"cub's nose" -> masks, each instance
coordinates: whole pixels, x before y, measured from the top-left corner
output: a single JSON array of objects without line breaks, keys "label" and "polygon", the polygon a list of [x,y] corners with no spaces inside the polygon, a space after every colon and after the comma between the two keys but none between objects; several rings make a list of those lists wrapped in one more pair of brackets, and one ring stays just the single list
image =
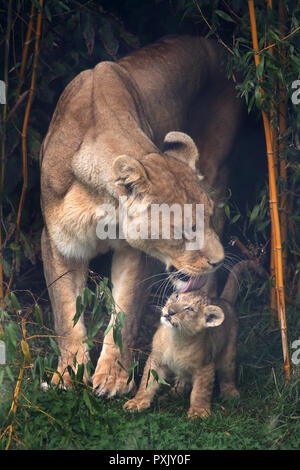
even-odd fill
[{"label": "cub's nose", "polygon": [[175,312],[170,309],[168,309],[168,314],[167,315],[168,317],[176,314],[176,312]]}]

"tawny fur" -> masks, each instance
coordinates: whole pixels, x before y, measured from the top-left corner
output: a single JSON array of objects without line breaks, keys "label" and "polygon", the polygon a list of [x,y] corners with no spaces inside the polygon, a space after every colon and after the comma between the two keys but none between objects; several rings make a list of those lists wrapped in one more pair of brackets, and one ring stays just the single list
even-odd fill
[{"label": "tawny fur", "polygon": [[136,396],[125,403],[124,408],[133,411],[140,411],[149,407],[159,385],[156,381],[148,388],[149,372],[153,368],[164,380],[171,371],[175,376],[175,387],[182,392],[188,383],[192,383],[192,390],[190,400],[189,416],[206,417],[210,412],[210,403],[215,371],[217,371],[221,393],[233,397],[239,395],[235,385],[235,367],[236,345],[238,322],[233,308],[233,304],[238,288],[238,279],[242,279],[243,272],[251,270],[262,277],[266,277],[265,270],[254,261],[245,260],[236,264],[229,276],[219,299],[211,299],[201,290],[179,294],[175,293],[171,295],[162,311],[161,324],[154,336],[152,346],[152,351],[146,363],[142,379]]},{"label": "tawny fur", "polygon": [[[82,317],[73,329],[77,295],[81,294],[86,280],[88,261],[97,255],[113,249],[112,276],[114,299],[118,308],[125,312],[126,318],[123,333],[124,351],[122,361],[125,365],[131,362],[130,349],[133,345],[142,312],[147,299],[143,279],[149,277],[153,268],[144,253],[164,262],[167,266],[172,264],[186,274],[193,275],[211,272],[211,263],[220,261],[224,255],[223,248],[210,222],[212,204],[206,190],[214,186],[218,197],[224,194],[226,183],[225,159],[230,151],[239,120],[240,106],[235,97],[234,87],[222,73],[220,49],[212,42],[200,38],[179,37],[167,39],[132,54],[116,63],[102,62],[93,69],[82,72],[68,85],[60,98],[41,150],[41,201],[45,225],[42,238],[42,254],[45,274],[54,314],[55,328],[62,354],[57,368],[63,376],[65,386],[72,384],[65,367],[72,364],[74,355],[86,364],[89,355],[83,342],[87,334]],[[125,194],[129,197],[127,204],[134,215],[137,204],[162,203],[195,204],[203,203],[205,207],[205,244],[200,250],[186,251],[184,240],[131,240],[99,240],[96,234],[97,225],[103,218],[103,213],[97,210],[100,204],[111,204],[118,208],[118,198]],[[126,393],[132,387],[132,383],[128,385],[126,372],[118,366],[119,354],[110,331],[104,341],[104,345],[93,379],[93,386],[97,393],[111,395]],[[203,173],[206,179],[199,183]]]},{"label": "tawny fur", "polygon": [[235,386],[235,361],[237,326],[237,321],[233,310],[229,304],[221,299],[210,300],[201,290],[178,294],[174,293],[168,300],[162,312],[161,324],[154,336],[152,346],[152,351],[146,363],[142,379],[136,396],[124,404],[124,408],[133,411],[140,411],[149,407],[154,396],[159,386],[159,382],[155,382],[148,388],[147,383],[150,369],[154,369],[165,380],[171,372],[175,375],[178,391],[182,390],[189,382],[192,386],[188,416],[206,417],[210,412],[211,404],[211,395],[214,382],[215,371],[218,371],[219,380],[221,393],[231,396],[237,396],[238,392]]}]

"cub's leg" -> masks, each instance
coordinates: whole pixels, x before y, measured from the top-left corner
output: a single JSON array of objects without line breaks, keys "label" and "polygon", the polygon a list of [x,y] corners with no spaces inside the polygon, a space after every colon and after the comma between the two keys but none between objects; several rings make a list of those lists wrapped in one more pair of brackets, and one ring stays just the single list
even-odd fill
[{"label": "cub's leg", "polygon": [[190,381],[186,378],[184,377],[176,376],[174,381],[174,385],[171,390],[171,392],[177,394],[181,394],[183,395],[189,393],[191,390],[191,385]]},{"label": "cub's leg", "polygon": [[[155,361],[153,359],[150,355],[146,363],[144,370],[142,379],[140,384],[139,389],[136,395],[133,399],[127,401],[124,405],[124,409],[131,411],[141,411],[147,408],[149,408],[155,394],[159,388],[160,385],[159,382],[155,381],[151,384],[153,377],[149,372],[153,368],[162,378],[166,379],[166,369]],[[152,385],[147,387],[147,383]]]},{"label": "cub's leg", "polygon": [[[71,377],[66,369],[68,365],[74,368],[74,356],[76,355],[77,364],[86,364],[89,359],[89,355],[87,351],[87,345],[82,342],[86,336],[86,332],[82,316],[73,328],[73,320],[76,310],[76,302],[77,296],[81,294],[86,281],[87,271],[87,264],[83,264],[65,259],[57,250],[51,242],[46,229],[44,228],[41,242],[44,271],[53,310],[55,331],[61,354],[59,358],[57,371],[63,376],[63,385],[67,387],[71,386]],[[59,374],[53,374],[52,383],[58,383],[60,380]],[[84,376],[84,380],[87,384],[88,378],[87,373],[85,369]]]},{"label": "cub's leg", "polygon": [[198,416],[202,418],[206,417],[210,414],[211,400],[212,391],[214,382],[214,364],[209,364],[201,368],[193,378],[193,386],[190,399],[190,408],[188,412],[188,417]]},{"label": "cub's leg", "polygon": [[[119,360],[125,367],[129,367],[132,361],[132,351],[138,331],[141,314],[148,297],[148,286],[146,280],[152,271],[153,264],[142,252],[127,246],[124,248],[114,252],[112,263],[112,274],[111,278],[113,286],[112,292],[116,307],[116,311],[123,311],[125,314],[125,323],[122,333],[123,354],[121,358],[119,347],[114,342],[112,328],[105,337],[102,350],[93,378],[93,386],[97,395],[110,397],[120,394],[128,393],[134,386],[134,380],[127,384],[128,376],[127,372],[118,365]],[[112,317],[111,325],[115,319]]]}]

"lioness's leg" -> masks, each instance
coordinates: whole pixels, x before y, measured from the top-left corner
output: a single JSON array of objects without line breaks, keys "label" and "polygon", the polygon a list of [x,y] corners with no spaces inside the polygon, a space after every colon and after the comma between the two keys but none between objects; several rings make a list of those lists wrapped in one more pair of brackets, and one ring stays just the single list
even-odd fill
[{"label": "lioness's leg", "polygon": [[235,359],[236,353],[235,336],[237,335],[233,331],[231,341],[228,345],[227,349],[221,359],[217,373],[219,381],[220,389],[220,393],[228,397],[238,397],[239,393],[236,387],[235,382],[236,361]]},{"label": "lioness's leg", "polygon": [[150,372],[153,368],[164,380],[166,377],[166,369],[155,361],[154,361],[152,357],[150,356],[147,361],[144,370],[142,379],[137,393],[133,399],[129,400],[124,404],[124,408],[133,411],[141,411],[149,407],[152,401],[154,396],[158,389],[160,385],[158,381],[153,381],[153,377]]},{"label": "lioness's leg", "polygon": [[[59,358],[58,366],[57,370],[63,377],[64,386],[68,387],[72,384],[69,374],[65,369],[69,365],[74,368],[74,356],[76,355],[77,364],[86,363],[90,359],[87,350],[87,346],[82,342],[87,337],[82,317],[73,328],[73,319],[76,312],[76,299],[81,293],[86,281],[87,269],[87,264],[66,260],[57,250],[51,242],[46,229],[44,229],[42,235],[42,254],[45,276],[53,310],[55,330],[56,335],[61,354]],[[60,379],[59,374],[54,374],[52,381],[54,383],[58,383]],[[88,378],[85,370],[84,377],[86,383]]]},{"label": "lioness's leg", "polygon": [[[113,287],[112,291],[116,307],[116,311],[123,311],[125,314],[125,325],[122,331],[122,335],[123,353],[121,358],[119,348],[114,342],[112,328],[105,337],[102,350],[93,378],[93,386],[98,395],[109,396],[127,393],[134,387],[134,381],[127,385],[128,375],[119,365],[118,360],[127,368],[132,362],[132,350],[138,332],[140,316],[148,297],[146,279],[152,271],[152,262],[142,252],[127,246],[126,248],[114,252],[112,263],[112,276],[111,276]],[[115,320],[112,318],[111,323]]]},{"label": "lioness's leg", "polygon": [[188,412],[188,416],[192,417],[196,415],[203,418],[210,414],[211,400],[212,391],[214,382],[214,364],[209,364],[206,366],[201,368],[197,374],[197,376],[193,377],[193,386],[190,399],[190,408]]}]

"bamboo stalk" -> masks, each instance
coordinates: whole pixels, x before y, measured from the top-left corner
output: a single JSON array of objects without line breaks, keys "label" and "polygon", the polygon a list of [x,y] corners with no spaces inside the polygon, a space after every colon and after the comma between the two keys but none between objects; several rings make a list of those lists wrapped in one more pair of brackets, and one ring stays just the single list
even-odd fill
[{"label": "bamboo stalk", "polygon": [[[286,380],[289,380],[290,376],[290,369],[288,349],[285,306],[282,262],[282,254],[280,228],[278,209],[278,205],[276,183],[274,167],[274,158],[272,144],[272,137],[270,129],[270,124],[266,114],[262,109],[262,115],[265,133],[267,156],[268,166],[270,207],[271,225],[272,223],[273,230],[271,235],[274,237],[275,259],[275,278],[278,316],[280,321],[280,324],[285,376]],[[259,52],[254,4],[254,0],[248,0],[253,48],[255,52],[254,58],[256,67],[258,66],[260,61],[258,53]],[[261,94],[263,91],[261,88]]]},{"label": "bamboo stalk", "polygon": [[[280,165],[279,163],[280,177],[280,186],[281,190],[280,203],[281,236],[283,245],[283,272],[286,276],[287,256],[287,204],[286,187],[287,181],[286,160],[284,155],[285,145],[283,138],[287,128],[286,121],[287,112],[286,107],[286,94],[282,84],[280,84],[279,87],[280,98],[279,111],[279,134],[280,140],[279,149]],[[281,37],[284,37],[286,18],[286,9],[282,0],[279,1],[279,29]],[[284,51],[282,51],[283,57],[285,57]]]},{"label": "bamboo stalk", "polygon": [[34,53],[34,59],[33,63],[32,74],[29,97],[26,108],[25,113],[22,131],[22,153],[23,175],[23,183],[21,195],[18,209],[16,225],[16,232],[18,236],[20,228],[20,223],[26,190],[27,190],[28,179],[27,156],[27,132],[28,124],[32,102],[35,89],[36,72],[37,68],[39,49],[39,42],[41,34],[42,14],[43,0],[39,0],[40,8],[38,12]]},{"label": "bamboo stalk", "polygon": [[[271,106],[270,115],[271,126],[270,130],[271,132],[272,146],[274,154],[273,156],[274,160],[274,166],[275,178],[277,182],[278,172],[277,166],[278,158],[278,144],[277,146],[278,135],[277,130],[274,125],[274,120],[276,116],[276,112],[273,106]],[[271,230],[272,231],[271,236],[270,263],[270,274],[275,280],[275,253],[274,238],[275,240],[274,232],[274,228],[272,225]],[[272,317],[275,321],[276,313],[276,289],[272,282],[270,293],[270,305]],[[267,7],[272,10],[273,7],[272,0],[267,0]],[[274,96],[276,96],[276,81],[275,83]],[[273,57],[273,49],[270,49],[270,53]]]},{"label": "bamboo stalk", "polygon": [[25,68],[26,66],[29,48],[29,44],[31,39],[33,24],[34,15],[35,7],[33,1],[31,5],[31,10],[30,17],[27,30],[25,41],[22,54],[22,59],[18,84],[17,93],[17,99],[18,99],[24,79]]},{"label": "bamboo stalk", "polygon": [[[20,226],[23,207],[28,184],[28,177],[27,154],[27,131],[31,107],[34,93],[35,89],[36,73],[38,60],[39,48],[39,44],[41,33],[43,6],[43,0],[39,0],[40,8],[38,11],[35,41],[34,54],[31,82],[28,99],[26,107],[21,136],[22,138],[22,159],[23,179],[23,183],[19,203],[15,228],[16,232],[16,240],[18,240],[20,231]],[[14,269],[12,267],[8,284],[6,291],[6,295],[8,295],[12,285],[14,274]]]}]

